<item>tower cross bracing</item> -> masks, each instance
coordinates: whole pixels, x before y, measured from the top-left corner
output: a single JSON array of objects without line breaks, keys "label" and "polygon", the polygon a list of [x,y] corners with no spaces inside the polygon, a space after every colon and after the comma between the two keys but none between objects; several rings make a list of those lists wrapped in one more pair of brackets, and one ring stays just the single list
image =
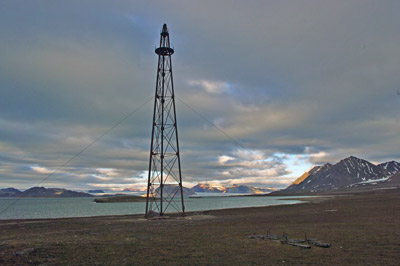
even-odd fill
[{"label": "tower cross bracing", "polygon": [[185,211],[184,205],[183,192],[179,146],[176,113],[175,99],[171,57],[174,51],[170,44],[169,34],[166,23],[164,24],[160,35],[159,47],[154,50],[158,56],[158,63],[155,94],[150,152],[149,167],[147,190],[146,209],[145,215],[148,217],[156,214],[161,216],[169,210],[181,213],[183,216]]}]

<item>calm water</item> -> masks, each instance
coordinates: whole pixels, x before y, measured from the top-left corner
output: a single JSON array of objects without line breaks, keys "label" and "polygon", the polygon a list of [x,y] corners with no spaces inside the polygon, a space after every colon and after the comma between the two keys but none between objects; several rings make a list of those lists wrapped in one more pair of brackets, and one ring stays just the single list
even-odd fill
[{"label": "calm water", "polygon": [[[145,202],[119,203],[94,203],[92,198],[23,198],[17,200],[16,204],[0,215],[0,219],[21,219],[44,218],[82,217],[94,216],[111,215],[143,214],[145,210]],[[194,211],[218,209],[263,206],[290,204],[294,204],[299,202],[296,196],[277,197],[243,197],[218,197],[196,198],[185,198],[185,205],[186,211]],[[16,200],[14,198],[0,198],[0,211],[4,209]],[[173,212],[173,207],[168,211]],[[289,199],[287,200],[279,200],[281,199]]]}]

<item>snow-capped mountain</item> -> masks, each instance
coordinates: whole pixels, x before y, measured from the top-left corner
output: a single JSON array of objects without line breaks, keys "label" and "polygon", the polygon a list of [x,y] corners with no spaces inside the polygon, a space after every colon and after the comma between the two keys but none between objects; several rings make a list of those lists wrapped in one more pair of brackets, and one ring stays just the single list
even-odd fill
[{"label": "snow-capped mountain", "polygon": [[393,175],[399,172],[400,172],[400,163],[395,161],[389,161],[391,162],[387,162],[377,165],[379,166],[386,170],[390,175]]},{"label": "snow-capped mountain", "polygon": [[211,185],[213,184],[204,184],[200,183],[191,188],[192,192],[213,193],[231,193],[252,194],[259,194],[271,192],[277,190],[273,188],[262,188],[245,185],[237,185],[235,184],[230,187]]},{"label": "snow-capped mountain", "polygon": [[357,187],[364,184],[376,184],[386,182],[391,177],[399,173],[400,173],[400,163],[393,161],[384,163],[377,165],[371,163],[365,160],[351,156],[340,161],[334,165],[328,163],[321,166],[317,166],[305,173],[297,179],[288,187],[280,192],[312,192],[329,191],[348,188]]},{"label": "snow-capped mountain", "polygon": [[204,184],[200,183],[191,188],[191,190],[194,192],[202,192],[219,193],[224,193],[226,192],[226,188],[222,186],[215,186],[211,184]]}]

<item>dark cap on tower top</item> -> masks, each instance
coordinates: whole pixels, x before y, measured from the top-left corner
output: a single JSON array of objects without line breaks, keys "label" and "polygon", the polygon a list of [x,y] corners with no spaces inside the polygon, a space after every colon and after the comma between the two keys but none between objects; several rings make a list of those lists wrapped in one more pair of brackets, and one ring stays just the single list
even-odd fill
[{"label": "dark cap on tower top", "polygon": [[166,36],[169,35],[168,32],[167,25],[165,24],[164,23],[161,34],[162,36]]}]

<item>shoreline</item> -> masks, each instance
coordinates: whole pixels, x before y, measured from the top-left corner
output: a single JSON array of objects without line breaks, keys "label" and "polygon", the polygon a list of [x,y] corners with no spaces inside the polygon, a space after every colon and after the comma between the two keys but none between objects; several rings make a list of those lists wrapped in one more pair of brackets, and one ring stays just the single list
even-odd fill
[{"label": "shoreline", "polygon": [[[120,215],[71,218],[8,220],[0,220],[0,265],[166,265],[356,265],[398,265],[400,250],[400,190],[387,190],[370,193],[363,193],[346,196],[325,197],[323,200],[305,201],[301,203],[258,207],[222,209],[203,212],[188,212],[186,216],[168,215],[170,219],[144,219],[142,215]],[[330,248],[318,248],[304,249],[267,240],[248,238],[253,235],[264,235],[268,232],[278,235],[288,235],[291,239],[312,238],[331,244]]]},{"label": "shoreline", "polygon": [[[335,196],[325,195],[315,195],[307,197],[303,197],[303,194],[300,199],[296,197],[300,197],[300,195],[295,195],[296,198],[293,199],[290,198],[276,199],[282,201],[291,201],[295,200],[300,202],[293,203],[289,203],[277,204],[262,206],[235,207],[228,208],[214,209],[209,209],[189,211],[185,212],[185,216],[198,215],[198,213],[212,212],[228,210],[241,210],[257,208],[263,208],[277,206],[296,205],[301,204],[321,202],[332,198]],[[48,221],[63,219],[78,219],[95,218],[126,217],[126,216],[133,217],[144,218],[144,213],[142,214],[128,214],[106,215],[80,216],[67,217],[43,218],[21,218],[13,219],[15,218],[7,219],[0,219],[0,226],[2,221],[11,221],[16,222],[21,221],[43,221],[50,220]],[[178,213],[175,212],[171,213],[166,213],[166,216],[173,217],[182,216]],[[110,204],[115,203],[129,203],[127,202],[106,202]],[[289,196],[273,196],[276,197],[291,197]],[[231,197],[229,196],[220,196],[223,197]],[[205,198],[214,198],[214,197],[207,197]],[[94,201],[93,201],[93,203],[99,203]],[[232,197],[238,197],[237,195]],[[216,199],[221,197],[215,197]]]}]

